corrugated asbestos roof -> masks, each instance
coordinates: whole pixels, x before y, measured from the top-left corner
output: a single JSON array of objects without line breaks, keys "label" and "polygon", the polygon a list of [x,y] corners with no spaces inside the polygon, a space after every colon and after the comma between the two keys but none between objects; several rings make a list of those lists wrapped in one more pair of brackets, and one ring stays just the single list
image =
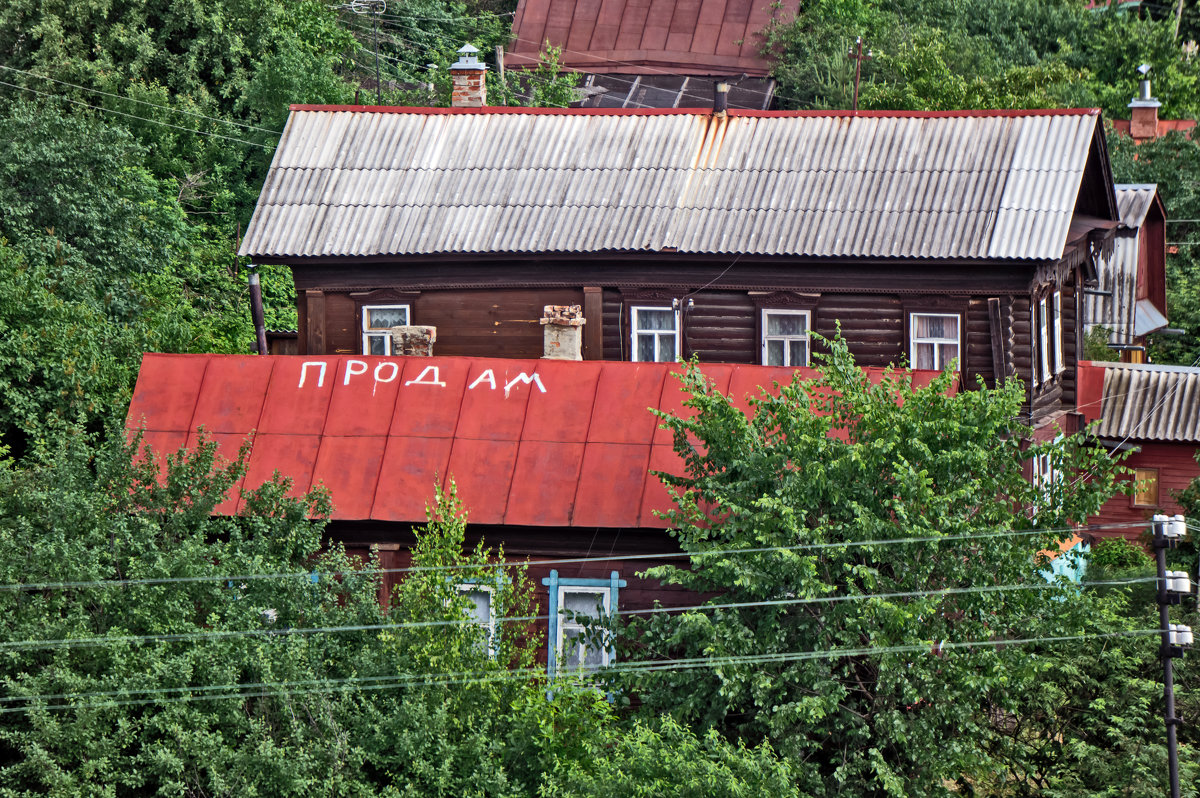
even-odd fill
[{"label": "corrugated asbestos roof", "polygon": [[341,110],[297,107],[288,121],[240,252],[256,258],[500,253],[591,253],[615,251],[893,258],[1053,259],[1061,256],[1099,115],[1095,111],[817,114],[797,112],[740,112],[723,119],[699,111],[641,112],[430,109]]},{"label": "corrugated asbestos roof", "polygon": [[[416,358],[188,355],[145,354],[126,421],[130,430],[144,426],[144,440],[159,457],[197,443],[197,428],[202,425],[226,457],[233,457],[249,433],[255,434],[242,487],[258,487],[276,471],[295,480],[294,495],[322,483],[331,493],[335,519],[422,522],[436,482],[452,476],[473,523],[563,527],[662,528],[666,524],[653,513],[671,506],[666,490],[648,470],[684,473],[670,437],[647,408],[680,413],[684,397],[671,373],[680,367],[672,364],[514,360],[448,357]],[[707,365],[704,373],[741,408],[759,385],[790,382],[798,370],[736,365]],[[238,513],[242,501],[234,496],[217,509],[223,514]],[[933,372],[914,372],[914,384],[925,385],[937,375]],[[883,370],[868,372],[878,381]]]},{"label": "corrugated asbestos roof", "polygon": [[1100,423],[1097,433],[1100,437],[1136,441],[1140,440],[1200,443],[1200,368],[1116,363],[1105,363],[1104,367],[1103,391],[1100,414]]},{"label": "corrugated asbestos roof", "polygon": [[1141,234],[1140,229],[1153,202],[1157,189],[1156,184],[1118,184],[1114,186],[1121,229],[1139,231],[1133,235],[1119,235],[1115,238],[1111,257],[1097,261],[1098,290],[1112,295],[1084,294],[1085,314],[1088,329],[1098,324],[1111,328],[1110,343],[1130,346],[1139,335],[1137,321],[1137,283]]}]

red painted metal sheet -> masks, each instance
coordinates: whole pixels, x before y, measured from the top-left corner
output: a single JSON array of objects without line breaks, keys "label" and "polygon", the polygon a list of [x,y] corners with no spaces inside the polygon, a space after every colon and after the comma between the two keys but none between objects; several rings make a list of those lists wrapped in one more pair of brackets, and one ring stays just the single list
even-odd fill
[{"label": "red painted metal sheet", "polygon": [[456,483],[459,497],[468,511],[470,523],[499,524],[503,522],[519,444],[514,441],[474,440],[459,437],[455,440],[451,454],[448,474]]},{"label": "red painted metal sheet", "polygon": [[434,365],[426,358],[405,358],[402,388],[399,393],[389,434],[393,436],[451,437],[455,435],[461,413],[462,398],[469,383],[468,374],[475,360],[464,358],[438,358]]},{"label": "red painted metal sheet", "polygon": [[595,527],[637,527],[639,520],[640,505],[648,475],[650,446],[646,444],[588,443],[584,456],[572,521],[574,526]]},{"label": "red painted metal sheet", "polygon": [[514,441],[520,440],[522,429],[525,423],[527,405],[533,393],[546,393],[546,386],[539,373],[542,360],[480,360],[473,364],[467,378],[468,387],[463,398],[456,435],[459,440],[468,439]]},{"label": "red painted metal sheet", "polygon": [[[216,444],[214,466],[223,468],[236,461],[243,446],[251,447],[252,443],[252,436],[242,433],[211,433],[205,432],[205,439]],[[225,499],[214,508],[215,513],[221,515],[232,515],[237,511],[240,491],[245,482],[245,474],[231,487]],[[192,430],[187,437],[186,445],[189,451],[195,450],[200,441],[200,433]]]},{"label": "red painted metal sheet", "polygon": [[[667,490],[659,478],[652,474],[648,474],[642,498],[638,526],[645,528],[668,528],[668,522],[656,516],[656,512],[663,512],[675,507]],[[677,455],[670,445],[652,445],[648,471],[659,471],[675,475],[683,475],[687,472],[683,459]]]},{"label": "red painted metal sheet", "polygon": [[[684,406],[683,402],[690,396],[682,390],[680,381],[676,375],[682,371],[681,366],[671,368],[665,380],[658,408],[663,412],[684,418],[690,418],[696,413],[692,408]],[[724,394],[728,392],[729,383],[735,367],[730,364],[705,365],[703,372],[713,385],[714,389]],[[663,444],[670,445],[673,441],[673,435],[669,430],[662,428],[661,421],[656,419],[656,429],[652,440],[654,444]]]},{"label": "red painted metal sheet", "polygon": [[[191,421],[195,411],[196,401],[209,358],[202,355],[177,355],[147,354],[143,358],[126,423],[128,428],[136,428],[145,423],[147,430],[185,431],[192,428]],[[144,413],[142,409],[152,409],[153,413]]]},{"label": "red painted metal sheet", "polygon": [[135,463],[143,463],[150,457],[159,471],[158,483],[165,486],[165,464],[167,456],[174,454],[187,444],[187,433],[183,431],[170,431],[146,430],[142,435],[139,447],[135,455]]},{"label": "red painted metal sheet", "polygon": [[587,442],[628,443],[650,442],[656,425],[656,419],[646,409],[650,407],[658,407],[667,371],[663,364],[606,362],[599,380],[591,425],[588,434]]},{"label": "red painted metal sheet", "polygon": [[1102,404],[1105,369],[1102,365],[1097,365],[1089,361],[1081,361],[1078,366],[1077,375],[1077,411],[1083,415],[1086,422],[1090,423],[1099,419]]},{"label": "red painted metal sheet", "polygon": [[511,525],[536,526],[569,526],[572,522],[572,514],[585,448],[582,442],[570,443],[526,440],[521,443],[516,461],[504,523]]},{"label": "red painted metal sheet", "polygon": [[314,470],[313,484],[323,484],[330,492],[334,506],[332,518],[336,519],[357,520],[369,518],[379,476],[386,436],[368,437],[363,436],[345,437],[326,436],[322,439]]},{"label": "red painted metal sheet", "polygon": [[[204,416],[228,431],[212,433],[226,457],[233,457],[243,438],[258,426],[245,484],[256,488],[276,470],[294,479],[297,496],[320,481],[331,491],[337,519],[421,522],[436,481],[454,476],[473,522],[528,526],[661,527],[652,511],[669,507],[664,489],[647,472],[648,467],[672,470],[680,465],[670,449],[671,438],[648,408],[684,412],[676,365],[611,362],[526,361],[472,358],[406,358],[170,356],[147,355],[128,419],[147,418],[146,443],[171,452],[196,438],[190,408],[204,399]],[[746,395],[775,380],[790,382],[793,370],[715,364],[704,369],[719,389],[745,408]],[[914,373],[914,383],[927,384],[932,373]],[[883,370],[872,370],[871,378],[878,382]],[[238,510],[227,502],[221,512]]]},{"label": "red painted metal sheet", "polygon": [[[291,479],[293,484],[287,495],[297,497],[309,492],[321,439],[318,435],[295,435],[268,433],[259,433],[255,438],[243,483],[245,490],[256,489],[272,479],[277,470],[282,477]],[[237,511],[242,511],[245,501],[239,501]]]},{"label": "red painted metal sheet", "polygon": [[304,364],[315,362],[299,357],[279,357],[276,362],[258,426],[260,434],[320,435],[323,431],[333,390],[336,364],[333,358],[322,359],[316,366]]},{"label": "red painted metal sheet", "polygon": [[208,365],[199,394],[189,431],[202,425],[211,433],[242,433],[257,428],[274,363],[274,359],[264,357],[214,356]]},{"label": "red painted metal sheet", "polygon": [[575,5],[574,12],[564,49],[575,51],[584,51],[590,48],[592,33],[596,26],[596,21],[601,5],[601,0],[579,0]]},{"label": "red painted metal sheet", "polygon": [[426,507],[432,504],[436,485],[446,481],[453,441],[450,437],[389,437],[383,457],[380,476],[370,515],[371,519],[385,521],[417,521],[424,520]]},{"label": "red painted metal sheet", "polygon": [[335,390],[332,395],[323,433],[328,436],[386,436],[393,421],[397,397],[402,381],[403,363],[394,358],[364,357],[340,359],[334,377]]},{"label": "red painted metal sheet", "polygon": [[761,386],[771,390],[776,382],[782,385],[790,385],[798,374],[801,378],[811,377],[815,372],[810,369],[797,369],[774,367],[746,366],[736,366],[730,380],[729,392],[733,405],[744,412],[750,412],[749,397],[762,394]]},{"label": "red painted metal sheet", "polygon": [[531,391],[521,439],[525,441],[584,442],[588,437],[602,365],[598,362],[544,361],[537,368],[547,392]]},{"label": "red painted metal sheet", "polygon": [[697,25],[691,46],[691,52],[702,54],[715,54],[716,50],[716,46],[719,39],[721,26],[718,24],[708,24],[702,23]]}]

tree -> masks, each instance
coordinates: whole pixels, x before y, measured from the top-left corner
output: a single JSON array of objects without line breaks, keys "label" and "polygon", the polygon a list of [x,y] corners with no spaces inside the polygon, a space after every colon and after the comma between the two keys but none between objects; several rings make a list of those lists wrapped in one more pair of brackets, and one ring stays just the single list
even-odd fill
[{"label": "tree", "polygon": [[[1018,421],[1023,395],[1019,383],[953,392],[954,373],[945,373],[926,388],[915,388],[902,372],[873,385],[855,365],[844,342],[835,340],[816,380],[801,380],[750,400],[750,413],[740,411],[693,367],[683,379],[691,415],[664,418],[687,471],[662,478],[676,493],[676,508],[667,515],[689,564],[651,569],[650,575],[714,598],[706,611],[655,614],[631,624],[623,635],[623,656],[652,661],[701,660],[712,665],[688,673],[635,671],[624,683],[649,709],[749,743],[768,741],[791,763],[802,791],[814,795],[938,795],[952,781],[964,789],[1031,761],[1012,762],[1011,729],[1029,714],[1028,701],[1067,651],[1086,656],[1088,642],[1036,645],[1038,640],[1129,631],[1124,622],[1099,606],[1101,596],[1047,580],[1038,571],[1038,552],[1053,545],[1059,529],[1096,511],[1115,486],[1112,462],[1076,436],[1025,447],[1030,432]],[[1025,462],[1046,455],[1056,477],[1035,487],[1024,473]]]}]

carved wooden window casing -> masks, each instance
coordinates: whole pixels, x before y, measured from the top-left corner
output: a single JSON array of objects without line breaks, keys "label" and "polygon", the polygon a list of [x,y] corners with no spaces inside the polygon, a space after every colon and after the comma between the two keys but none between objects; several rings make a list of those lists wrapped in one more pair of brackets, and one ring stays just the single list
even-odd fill
[{"label": "carved wooden window casing", "polygon": [[392,340],[391,327],[410,325],[411,312],[408,304],[399,304],[397,305],[363,305],[361,312],[362,334],[362,354],[369,355],[388,356],[392,354]]},{"label": "carved wooden window casing", "polygon": [[761,314],[762,344],[762,364],[771,366],[800,367],[809,365],[811,318],[810,310],[762,309]]},{"label": "carved wooden window casing", "polygon": [[961,314],[927,313],[909,313],[910,364],[914,369],[943,370],[952,362],[956,363],[956,370],[960,368],[962,318]]}]

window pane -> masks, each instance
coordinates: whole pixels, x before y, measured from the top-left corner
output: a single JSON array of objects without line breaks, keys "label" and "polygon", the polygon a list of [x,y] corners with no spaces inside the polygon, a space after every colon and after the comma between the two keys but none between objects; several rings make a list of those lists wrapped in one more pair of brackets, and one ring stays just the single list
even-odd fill
[{"label": "window pane", "polygon": [[803,340],[794,340],[790,342],[790,353],[791,357],[788,365],[793,366],[802,366],[807,365],[808,360],[807,351],[807,341]]},{"label": "window pane", "polygon": [[807,331],[806,317],[799,314],[773,314],[767,313],[767,335],[772,336],[782,335],[791,336],[805,335]]},{"label": "window pane", "polygon": [[407,309],[403,307],[393,308],[367,308],[368,318],[367,329],[390,329],[391,327],[407,325]]},{"label": "window pane", "polygon": [[491,592],[482,590],[476,590],[474,591],[464,591],[465,595],[471,602],[473,606],[471,611],[474,618],[478,623],[486,625],[490,623],[491,615]]},{"label": "window pane", "polygon": [[562,599],[562,609],[567,612],[590,617],[600,617],[603,612],[603,594],[595,592],[564,592]]},{"label": "window pane", "polygon": [[387,337],[382,335],[366,335],[368,345],[366,354],[384,356],[388,354]]},{"label": "window pane", "polygon": [[935,360],[934,344],[916,344],[916,361],[914,365],[916,369],[936,369]]},{"label": "window pane", "polygon": [[938,344],[939,356],[938,368],[946,368],[953,360],[959,356],[959,348],[957,344]]},{"label": "window pane", "polygon": [[658,335],[658,355],[657,360],[660,362],[673,362],[675,359],[675,335]]},{"label": "window pane", "polygon": [[785,359],[786,347],[786,342],[782,340],[777,339],[766,341],[767,360],[766,365],[773,366],[782,366],[786,365]]},{"label": "window pane", "polygon": [[637,336],[637,351],[636,360],[644,362],[653,362],[655,359],[655,335],[646,334]]},{"label": "window pane", "polygon": [[674,330],[674,310],[651,310],[641,309],[636,312],[637,318],[637,329],[642,330]]}]

